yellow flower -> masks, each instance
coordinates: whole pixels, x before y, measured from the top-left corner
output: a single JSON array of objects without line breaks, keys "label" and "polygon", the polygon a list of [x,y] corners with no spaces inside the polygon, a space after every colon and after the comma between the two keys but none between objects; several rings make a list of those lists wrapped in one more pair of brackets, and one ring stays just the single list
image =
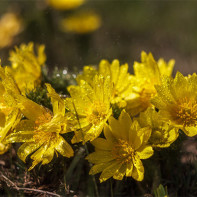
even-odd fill
[{"label": "yellow flower", "polygon": [[8,70],[9,69],[0,67],[0,80],[1,78],[0,87],[0,154],[4,154],[9,148],[10,146],[5,144],[4,140],[9,133],[13,132],[14,129],[20,120],[21,118],[21,113],[19,109],[17,108],[17,104],[14,99],[10,96],[11,93],[20,94],[19,90],[14,80],[10,74],[9,75]]},{"label": "yellow flower", "polygon": [[16,128],[17,132],[11,134],[7,137],[6,142],[11,143],[20,142],[24,142],[18,150],[18,155],[21,160],[25,162],[27,156],[31,154],[31,158],[33,161],[32,165],[29,170],[33,169],[38,163],[42,162],[42,165],[47,164],[53,159],[54,154],[58,152],[65,157],[69,157],[73,156],[73,151],[71,147],[65,140],[61,135],[62,134],[67,132],[67,120],[65,116],[65,107],[64,102],[55,91],[48,83],[47,85],[48,95],[50,96],[53,108],[53,113],[48,109],[45,108],[22,96],[16,96],[15,99],[17,100],[21,110],[27,119],[21,121]]},{"label": "yellow flower", "polygon": [[69,92],[71,96],[71,98],[66,99],[66,105],[68,110],[73,116],[71,120],[73,124],[73,128],[71,129],[75,131],[75,135],[72,141],[73,143],[81,141],[85,142],[94,140],[101,133],[104,126],[109,117],[112,113],[112,110],[110,106],[111,93],[112,91],[110,80],[107,76],[107,79],[100,75],[96,75],[93,81],[93,86],[90,86],[86,81],[81,81],[80,86],[73,86],[69,88]]},{"label": "yellow flower", "polygon": [[125,175],[128,177],[132,176],[136,181],[142,181],[144,177],[144,168],[141,159],[147,159],[153,155],[153,150],[151,146],[146,144],[151,134],[151,130],[149,127],[141,128],[136,120],[132,121],[128,113],[123,110],[118,120],[110,116],[109,123],[109,127],[106,123],[104,130],[104,134],[106,139],[100,138],[95,139],[92,143],[95,147],[95,152],[88,155],[87,158],[89,162],[95,164],[91,169],[89,173],[93,175],[102,172],[100,178],[100,182],[106,181],[108,179],[113,176],[113,178],[118,180],[122,180]]},{"label": "yellow flower", "polygon": [[164,121],[168,122],[178,128],[179,128],[184,131],[186,135],[191,136],[193,136],[197,134],[197,82],[197,75],[193,73],[193,75],[188,77],[184,77],[179,71],[176,75],[175,79],[172,79],[168,77],[163,77],[161,85],[157,85],[156,88],[157,92],[157,96],[156,97],[152,99],[152,102],[159,111]]},{"label": "yellow flower", "polygon": [[82,5],[85,1],[86,0],[47,0],[47,3],[52,7],[58,10],[67,10],[74,9]]},{"label": "yellow flower", "polygon": [[151,127],[152,130],[150,139],[149,140],[149,144],[153,147],[157,147],[162,148],[169,147],[177,138],[179,134],[177,128],[175,128],[162,120],[162,118],[160,115],[160,113],[156,112],[155,109],[151,108],[149,108],[144,112],[140,113],[139,118],[137,119],[141,127],[147,127],[147,126]]},{"label": "yellow flower", "polygon": [[40,83],[41,73],[41,66],[45,63],[46,57],[44,51],[45,48],[43,44],[38,47],[37,56],[34,52],[34,45],[31,41],[28,45],[22,44],[19,48],[17,47],[16,46],[15,51],[11,51],[9,60],[11,61],[11,66],[10,71],[14,77],[15,80],[21,91],[24,93],[27,91],[34,89],[35,86]]},{"label": "yellow flower", "polygon": [[157,63],[153,57],[151,53],[147,54],[146,53],[142,51],[141,56],[141,63],[135,62],[134,63],[134,75],[132,79],[132,84],[133,88],[132,93],[126,98],[127,102],[127,106],[126,110],[133,116],[134,116],[145,110],[150,106],[151,106],[150,99],[154,97],[156,95],[156,91],[154,86],[157,84],[160,84],[162,75],[166,75],[170,76],[174,65],[174,61],[172,60],[168,63],[161,59]]},{"label": "yellow flower", "polygon": [[100,15],[98,15],[92,11],[83,11],[76,13],[75,14],[68,17],[62,20],[60,25],[62,30],[66,32],[70,32],[80,34],[85,34],[93,32],[98,29],[101,25],[101,20],[99,16]]},{"label": "yellow flower", "polygon": [[95,68],[91,66],[85,66],[83,70],[83,73],[77,76],[76,81],[77,79],[78,84],[80,84],[80,81],[83,80],[87,81],[90,85],[92,85],[94,77],[97,73],[104,76],[105,78],[109,76],[111,82],[113,86],[113,90],[111,102],[113,104],[117,103],[119,107],[125,107],[126,103],[125,98],[126,98],[130,95],[132,90],[131,83],[131,76],[128,72],[128,64],[120,65],[118,60],[113,60],[111,64],[106,60],[102,60],[99,65],[99,67],[98,72]]},{"label": "yellow flower", "polygon": [[22,24],[20,20],[18,18],[14,13],[7,13],[3,15],[0,20],[0,48],[3,48],[12,44],[13,38],[20,32],[22,28]]}]

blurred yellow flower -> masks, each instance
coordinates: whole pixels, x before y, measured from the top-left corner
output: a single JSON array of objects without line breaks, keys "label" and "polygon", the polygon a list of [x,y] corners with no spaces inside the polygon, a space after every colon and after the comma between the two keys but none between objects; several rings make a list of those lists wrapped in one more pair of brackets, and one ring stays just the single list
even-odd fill
[{"label": "blurred yellow flower", "polygon": [[47,164],[53,159],[54,154],[58,152],[62,155],[66,157],[72,157],[74,153],[71,147],[60,134],[67,133],[67,120],[65,116],[65,107],[64,102],[50,85],[46,84],[48,92],[48,96],[51,98],[51,102],[53,107],[53,114],[50,110],[39,105],[23,96],[19,96],[15,95],[14,96],[18,103],[22,112],[27,119],[21,121],[16,128],[17,132],[10,134],[6,139],[6,143],[24,142],[18,150],[18,155],[21,160],[25,162],[27,156],[31,154],[31,158],[33,161],[32,165],[29,170],[33,169],[38,163],[42,162],[42,165]]},{"label": "blurred yellow flower", "polygon": [[3,48],[12,44],[13,39],[22,29],[22,25],[21,20],[19,20],[17,16],[13,13],[5,13],[0,19],[0,48]]},{"label": "blurred yellow flower", "polygon": [[86,0],[46,0],[49,5],[54,8],[58,10],[67,10],[74,9],[82,5]]},{"label": "blurred yellow flower", "polygon": [[6,152],[9,148],[10,146],[5,144],[4,140],[9,133],[13,132],[13,130],[21,119],[21,113],[17,106],[17,104],[14,99],[9,95],[13,93],[18,94],[20,94],[19,90],[14,80],[10,74],[9,75],[8,70],[9,69],[0,67],[0,80],[1,78],[0,85],[0,154],[2,154]]},{"label": "blurred yellow flower", "polygon": [[75,131],[75,135],[71,142],[73,143],[82,141],[84,143],[90,140],[91,141],[98,137],[110,115],[112,114],[112,110],[110,106],[112,91],[110,80],[107,76],[107,79],[100,75],[96,75],[93,81],[93,86],[91,86],[85,81],[81,81],[80,86],[70,86],[69,91],[71,98],[66,98],[66,106],[68,110],[73,116],[71,120],[73,124],[73,128],[71,129]]},{"label": "blurred yellow flower", "polygon": [[149,144],[153,147],[157,147],[162,148],[169,147],[178,137],[179,136],[178,129],[174,127],[163,121],[161,115],[160,117],[160,113],[156,112],[155,109],[154,109],[150,107],[144,112],[140,113],[139,118],[137,119],[141,127],[145,127],[149,126],[151,129],[152,130],[151,135],[149,140]]},{"label": "blurred yellow flower", "polygon": [[34,53],[34,45],[31,41],[29,44],[25,45],[26,44],[21,44],[19,48],[17,47],[16,46],[15,51],[11,51],[10,54],[9,60],[11,61],[11,66],[10,71],[14,78],[21,91],[24,93],[27,91],[35,89],[33,88],[40,83],[41,75],[41,66],[44,65],[44,64],[46,60],[46,56],[44,52],[45,46],[41,45],[38,47],[37,54]]},{"label": "blurred yellow flower", "polygon": [[128,64],[120,65],[119,61],[117,60],[113,60],[111,64],[106,60],[102,60],[99,65],[99,69],[98,70],[95,68],[91,66],[85,66],[83,70],[83,73],[78,75],[76,79],[79,85],[81,80],[85,80],[87,82],[91,85],[92,85],[94,76],[98,73],[98,74],[102,75],[106,78],[108,75],[110,78],[110,80],[113,86],[113,90],[111,102],[112,104],[116,103],[120,107],[125,107],[126,103],[125,98],[129,96],[130,95],[132,90],[131,83],[131,76],[128,72]]},{"label": "blurred yellow flower", "polygon": [[152,99],[152,102],[159,111],[163,120],[184,131],[186,135],[191,136],[193,136],[197,134],[197,77],[196,73],[191,76],[185,77],[180,73],[178,72],[176,75],[175,79],[172,79],[168,77],[167,76],[162,78],[162,82],[161,84],[156,86],[157,93],[156,97]]},{"label": "blurred yellow flower", "polygon": [[101,20],[100,16],[95,13],[92,11],[82,11],[78,13],[77,13],[62,20],[60,26],[62,30],[62,31],[74,33],[81,34],[85,34],[90,33],[98,29],[101,25]]},{"label": "blurred yellow flower", "polygon": [[144,177],[144,168],[141,159],[147,159],[153,155],[153,150],[151,146],[146,144],[151,134],[151,130],[149,127],[141,128],[136,120],[132,121],[128,113],[123,110],[118,120],[117,120],[111,116],[109,120],[109,125],[105,124],[104,133],[106,139],[100,138],[95,139],[92,143],[95,147],[95,152],[88,155],[87,158],[89,162],[95,164],[91,169],[89,173],[93,175],[102,172],[100,178],[100,182],[105,181],[111,177],[118,180],[122,180],[125,175],[128,177],[132,176],[136,181],[142,181]]},{"label": "blurred yellow flower", "polygon": [[126,110],[133,116],[134,116],[145,110],[150,106],[151,106],[150,99],[154,97],[156,93],[155,87],[153,87],[157,84],[160,84],[162,75],[166,75],[171,76],[174,64],[174,60],[170,60],[168,64],[162,59],[161,59],[157,62],[156,62],[151,53],[147,54],[143,51],[142,50],[141,57],[141,63],[137,62],[134,62],[134,75],[132,78],[132,94],[131,94],[126,98],[127,102],[127,106]]}]

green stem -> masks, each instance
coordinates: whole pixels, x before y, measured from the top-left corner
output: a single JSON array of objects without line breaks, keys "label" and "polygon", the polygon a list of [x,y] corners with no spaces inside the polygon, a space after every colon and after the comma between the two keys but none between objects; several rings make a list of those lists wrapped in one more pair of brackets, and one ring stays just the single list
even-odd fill
[{"label": "green stem", "polygon": [[[92,176],[92,180],[93,180],[96,194],[97,197],[99,197],[98,187],[96,181],[95,176],[94,175],[90,175]],[[88,145],[84,144],[85,150],[87,155],[89,155],[89,151],[87,146]],[[91,167],[91,166],[90,165],[90,167]]]},{"label": "green stem", "polygon": [[154,175],[152,187],[152,191],[154,191],[161,183],[161,173],[160,164],[157,160],[156,163],[154,172]]},{"label": "green stem", "polygon": [[[84,137],[81,126],[78,115],[74,102],[73,101],[73,106],[76,113],[76,115],[79,125],[82,135],[83,139],[84,147],[87,155],[89,155],[89,151],[87,145],[85,143]],[[90,175],[92,176],[92,181],[93,179],[96,194],[97,197],[99,197],[98,187],[96,181],[96,180],[94,175]]]}]

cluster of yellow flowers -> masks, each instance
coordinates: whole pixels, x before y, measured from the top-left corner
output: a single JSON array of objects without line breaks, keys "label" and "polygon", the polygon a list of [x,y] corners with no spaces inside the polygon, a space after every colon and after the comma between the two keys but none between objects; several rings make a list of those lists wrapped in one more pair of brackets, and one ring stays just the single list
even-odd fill
[{"label": "cluster of yellow flowers", "polygon": [[[27,98],[25,93],[38,85],[41,79],[41,66],[45,64],[46,57],[44,53],[44,46],[39,46],[37,56],[34,52],[33,44],[22,45],[10,54],[11,67],[0,67],[0,102],[0,153],[3,154],[9,148],[11,143],[23,143],[18,150],[18,155],[21,160],[25,162],[26,158],[30,155],[33,162],[29,170],[33,169],[38,163],[45,164],[51,162],[55,153],[59,153],[68,158],[73,156],[74,152],[71,146],[62,135],[68,132],[75,132],[71,143],[84,143],[91,142],[95,148],[95,152],[89,154],[85,159],[94,164],[89,173],[93,175],[102,172],[100,178],[100,182],[104,181],[112,177],[118,180],[122,180],[124,176],[131,177],[138,181],[144,180],[144,168],[141,160],[147,159],[153,155],[156,148],[164,148],[168,147],[179,137],[179,128],[188,136],[193,136],[197,134],[197,78],[196,74],[185,76],[178,72],[174,78],[171,76],[174,65],[174,60],[166,62],[162,59],[155,61],[151,53],[141,52],[141,62],[133,62],[134,75],[128,72],[128,64],[120,65],[119,61],[115,60],[110,63],[106,60],[102,60],[97,68],[93,66],[85,66],[82,73],[76,77],[77,85],[68,86],[69,97],[65,98],[61,98],[55,91],[50,84],[46,84],[49,98],[50,96],[53,111],[42,106]],[[115,117],[114,107],[122,110],[117,120]]]}]

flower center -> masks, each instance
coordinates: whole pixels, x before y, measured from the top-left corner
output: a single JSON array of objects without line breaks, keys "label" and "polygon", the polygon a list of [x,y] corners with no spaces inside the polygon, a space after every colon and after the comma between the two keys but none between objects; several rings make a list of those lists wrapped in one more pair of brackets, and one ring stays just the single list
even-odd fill
[{"label": "flower center", "polygon": [[177,121],[179,124],[183,124],[185,126],[196,126],[197,124],[197,102],[195,100],[191,99],[189,99],[185,97],[186,98],[181,99],[178,103],[179,103],[176,110],[175,110]]},{"label": "flower center", "polygon": [[48,143],[50,141],[54,141],[56,137],[57,134],[54,132],[50,132],[38,131],[38,132],[36,131],[33,137],[34,141],[38,143]]},{"label": "flower center", "polygon": [[140,93],[140,100],[143,106],[146,108],[151,105],[150,103],[150,99],[154,97],[156,93],[155,89],[148,88],[150,89],[144,88]]},{"label": "flower center", "polygon": [[52,118],[51,112],[49,110],[48,112],[37,118],[36,122],[35,120],[35,126],[36,124],[35,129],[38,129],[39,126],[44,124],[50,122]]},{"label": "flower center", "polygon": [[127,163],[131,162],[131,161],[134,156],[135,152],[133,148],[129,145],[127,141],[120,139],[119,139],[117,144],[114,146],[112,150],[112,154],[115,156],[116,160],[122,160],[123,163]]},{"label": "flower center", "polygon": [[95,125],[100,123],[100,122],[106,118],[107,114],[107,108],[105,104],[104,103],[96,102],[95,102],[90,109],[90,111],[88,113],[88,119],[91,123]]}]

